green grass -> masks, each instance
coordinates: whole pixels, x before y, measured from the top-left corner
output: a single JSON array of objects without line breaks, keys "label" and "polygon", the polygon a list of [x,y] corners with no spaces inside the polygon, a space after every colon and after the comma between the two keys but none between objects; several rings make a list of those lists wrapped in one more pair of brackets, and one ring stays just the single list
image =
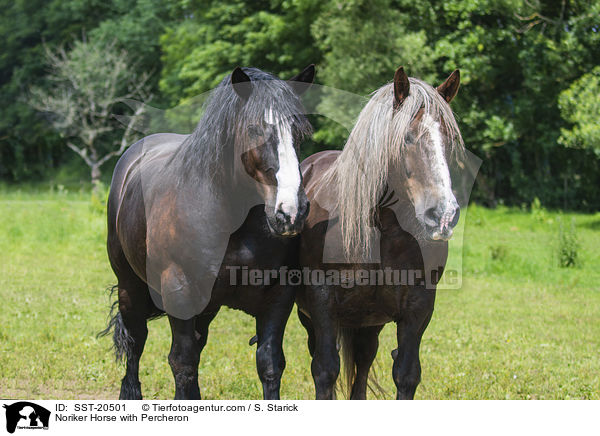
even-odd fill
[{"label": "green grass", "polygon": [[[589,398],[600,399],[600,250],[600,215],[564,214],[561,219],[567,224],[574,218],[580,243],[579,252],[580,265],[575,268],[558,268],[558,214],[538,208],[533,212],[504,208],[493,210],[470,207],[464,232],[463,289],[439,291],[434,316],[424,336],[421,351],[423,378],[417,392],[418,399],[550,399]],[[43,398],[117,398],[124,367],[113,362],[109,338],[95,339],[96,333],[104,327],[110,302],[105,289],[115,282],[105,251],[105,219],[84,192],[70,193],[61,188],[46,193],[0,189],[0,294],[3,302],[0,312],[0,397]],[[208,399],[260,399],[262,390],[255,371],[254,348],[246,344],[254,332],[253,319],[240,312],[224,309],[213,323],[208,344],[202,356],[200,373],[202,394]],[[150,334],[141,365],[142,387],[146,398],[172,398],[174,387],[167,359],[171,335],[165,318],[150,323]],[[282,382],[282,398],[311,399],[314,394],[305,334],[294,312],[290,318],[284,344],[288,364]],[[387,325],[382,334],[380,351],[375,367],[390,399],[393,395],[390,352],[394,347],[394,325]],[[460,246],[452,247],[452,264],[460,265]]]}]

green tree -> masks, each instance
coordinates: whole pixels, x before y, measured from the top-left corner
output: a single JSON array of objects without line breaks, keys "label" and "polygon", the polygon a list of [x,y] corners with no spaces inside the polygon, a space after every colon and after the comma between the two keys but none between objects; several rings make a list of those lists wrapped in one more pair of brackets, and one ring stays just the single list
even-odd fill
[{"label": "green tree", "polygon": [[59,135],[20,98],[31,84],[40,84],[45,73],[43,41],[50,46],[60,45],[72,39],[73,35],[80,35],[82,29],[94,27],[109,11],[109,5],[103,0],[0,0],[0,74],[0,93],[3,103],[0,107],[0,177],[9,180],[21,180],[39,176],[49,168],[53,168],[63,161],[63,149]]},{"label": "green tree", "polygon": [[460,67],[462,73],[461,90],[454,104],[466,145],[485,159],[476,185],[478,198],[493,204],[497,201],[520,204],[538,196],[546,206],[600,207],[597,195],[589,195],[589,188],[580,180],[598,181],[597,158],[590,161],[587,153],[564,148],[559,142],[560,130],[565,124],[558,107],[558,95],[576,79],[596,66],[600,48],[597,18],[599,11],[599,1],[547,2],[516,0],[457,0],[444,2],[420,2],[415,6],[403,1],[401,7],[410,10],[408,29],[427,29],[427,35],[434,48],[438,72]]},{"label": "green tree", "polygon": [[102,40],[84,40],[76,41],[68,53],[63,47],[55,51],[46,49],[46,59],[50,72],[48,78],[54,85],[52,89],[32,88],[28,101],[31,106],[40,111],[47,113],[53,126],[65,140],[67,146],[81,157],[90,170],[92,185],[97,188],[100,179],[102,166],[112,158],[121,155],[132,140],[133,127],[144,112],[145,105],[138,105],[134,114],[130,117],[122,135],[114,135],[123,128],[114,116],[119,110],[119,105],[132,99],[146,103],[151,97],[147,83],[148,75],[136,72],[131,65],[126,51],[117,49],[115,42],[107,43]]},{"label": "green tree", "polygon": [[[434,69],[434,52],[428,44],[427,37],[424,30],[410,31],[405,27],[409,17],[391,0],[353,0],[351,1],[329,1],[311,27],[317,46],[323,54],[323,59],[318,69],[318,78],[320,82],[332,87],[366,96],[382,85],[392,80],[394,71],[402,64],[411,75],[431,80],[435,78]],[[320,120],[314,139],[317,143],[316,147],[342,148],[349,132],[344,128],[329,120]],[[321,104],[321,110],[325,113],[334,113],[339,110],[345,110],[345,105],[338,100],[343,97],[334,92],[327,95]]]},{"label": "green tree", "polygon": [[[286,78],[308,63],[317,63],[317,83],[365,95],[390,80],[396,67],[403,64],[410,75],[420,77],[433,84],[440,82],[455,68],[461,69],[461,90],[453,104],[467,146],[484,159],[475,193],[477,199],[491,204],[501,201],[514,204],[529,203],[536,196],[547,207],[600,208],[600,178],[596,119],[600,43],[600,0],[447,0],[443,2],[400,0],[261,0],[253,2],[238,0],[107,0],[0,0],[4,13],[0,18],[0,92],[5,103],[0,109],[0,179],[21,180],[39,176],[69,161],[61,139],[32,109],[18,98],[31,85],[51,89],[45,78],[43,42],[54,49],[86,32],[91,37],[117,39],[119,48],[135,54],[137,70],[156,73],[149,83],[155,96],[154,104],[178,106],[209,90],[236,65],[260,67]],[[304,149],[304,154],[342,146],[348,132],[332,121],[313,116],[314,142]],[[342,105],[329,95],[320,102],[326,111],[340,111]]]},{"label": "green tree", "polygon": [[248,2],[240,0],[217,1],[213,0],[181,0],[175,4],[173,13],[178,19],[161,38],[163,70],[160,88],[172,104],[179,104],[186,99],[208,91],[218,84],[222,77],[236,66],[255,66],[284,77],[296,74],[299,69],[311,63],[319,62],[319,52],[316,48],[310,30],[310,24],[318,14],[322,2],[317,0],[304,0],[284,1],[280,0]]},{"label": "green tree", "polygon": [[574,125],[570,128],[565,128],[561,129],[560,143],[568,147],[587,148],[591,149],[596,155],[600,157],[600,65],[589,73],[584,75],[573,83],[569,88],[561,93],[559,99],[559,104],[563,118]]},{"label": "green tree", "polygon": [[150,81],[153,93],[157,95],[156,88],[161,66],[160,57],[159,37],[170,22],[171,3],[157,0],[0,0],[1,13],[0,18],[0,95],[4,104],[0,107],[0,179],[18,181],[47,178],[59,167],[68,163],[72,172],[78,168],[57,132],[32,108],[21,98],[31,85],[49,89],[53,86],[45,80],[46,72],[44,45],[55,49],[76,39],[85,32],[91,37],[117,41],[120,49],[124,49],[134,56],[138,70],[155,72]]}]

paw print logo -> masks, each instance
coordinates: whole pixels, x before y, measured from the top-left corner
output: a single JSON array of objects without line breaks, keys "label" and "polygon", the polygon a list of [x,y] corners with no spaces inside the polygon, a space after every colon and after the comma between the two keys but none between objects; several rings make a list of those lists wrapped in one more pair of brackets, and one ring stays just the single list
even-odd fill
[{"label": "paw print logo", "polygon": [[301,283],[301,271],[299,270],[292,270],[288,271],[288,284],[293,286],[298,285]]}]

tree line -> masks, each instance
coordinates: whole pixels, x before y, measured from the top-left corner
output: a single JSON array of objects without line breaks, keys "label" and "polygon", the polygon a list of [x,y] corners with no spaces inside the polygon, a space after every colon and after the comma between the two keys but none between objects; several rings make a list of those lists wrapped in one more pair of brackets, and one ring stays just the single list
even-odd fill
[{"label": "tree line", "polygon": [[[587,210],[600,209],[600,129],[598,122],[600,115],[600,1],[479,0],[413,1],[401,0],[272,0],[266,1],[212,0],[0,0],[3,12],[0,21],[0,179],[8,183],[88,179],[86,162],[71,150],[82,149],[81,139],[66,136],[28,99],[33,94],[56,97],[57,81],[47,54],[74,51],[82,39],[113,44],[113,52],[126,53],[137,78],[144,81],[144,95],[152,95],[152,105],[165,108],[183,104],[212,88],[237,65],[255,66],[286,78],[305,64],[317,63],[317,83],[366,95],[391,79],[397,66],[403,65],[409,74],[435,84],[442,81],[455,67],[461,69],[462,87],[453,105],[467,147],[484,160],[473,196],[483,204],[529,204],[536,198],[547,207]],[[305,156],[325,148],[341,148],[348,133],[330,120],[314,117],[315,135],[302,151]],[[99,148],[121,143],[124,133],[116,128],[100,139]],[[102,176],[108,178],[116,157],[109,155]],[[94,61],[94,56],[80,55],[82,63]]]}]

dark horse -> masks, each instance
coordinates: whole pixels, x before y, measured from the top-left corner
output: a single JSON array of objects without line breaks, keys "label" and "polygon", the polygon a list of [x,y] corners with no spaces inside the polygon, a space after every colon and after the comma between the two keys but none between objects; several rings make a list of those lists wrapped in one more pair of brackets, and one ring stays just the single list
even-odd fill
[{"label": "dark horse", "polygon": [[107,330],[114,326],[114,343],[117,357],[126,356],[127,367],[120,394],[120,399],[142,399],[139,362],[147,336],[147,320],[167,312],[172,332],[172,343],[169,359],[176,385],[175,399],[199,399],[198,370],[200,355],[207,341],[209,325],[223,304],[255,316],[258,345],[256,353],[257,367],[265,399],[277,399],[285,362],[282,347],[283,332],[294,302],[294,290],[278,283],[265,283],[261,286],[243,286],[232,280],[231,271],[241,266],[266,270],[298,262],[289,246],[298,242],[292,238],[301,230],[308,211],[308,203],[302,186],[296,148],[311,128],[298,97],[313,81],[315,68],[312,64],[287,82],[254,68],[236,68],[212,93],[198,126],[191,135],[159,134],[147,137],[130,147],[118,162],[113,175],[108,204],[108,252],[111,265],[118,279],[118,309]]},{"label": "dark horse", "polygon": [[306,284],[297,291],[298,315],[307,332],[317,399],[335,399],[335,385],[340,371],[339,344],[344,358],[347,385],[352,399],[366,399],[368,373],[378,350],[378,335],[387,322],[396,322],[398,347],[393,353],[393,374],[398,399],[412,399],[420,379],[419,349],[421,338],[433,314],[436,285],[446,263],[449,239],[459,218],[459,207],[452,190],[448,161],[464,151],[459,130],[449,105],[459,89],[459,71],[455,71],[436,89],[419,80],[407,77],[403,69],[399,67],[392,82],[377,90],[361,112],[342,152],[328,150],[311,156],[301,163],[305,189],[312,206],[301,234],[300,263],[305,270],[325,270],[328,280]]}]

